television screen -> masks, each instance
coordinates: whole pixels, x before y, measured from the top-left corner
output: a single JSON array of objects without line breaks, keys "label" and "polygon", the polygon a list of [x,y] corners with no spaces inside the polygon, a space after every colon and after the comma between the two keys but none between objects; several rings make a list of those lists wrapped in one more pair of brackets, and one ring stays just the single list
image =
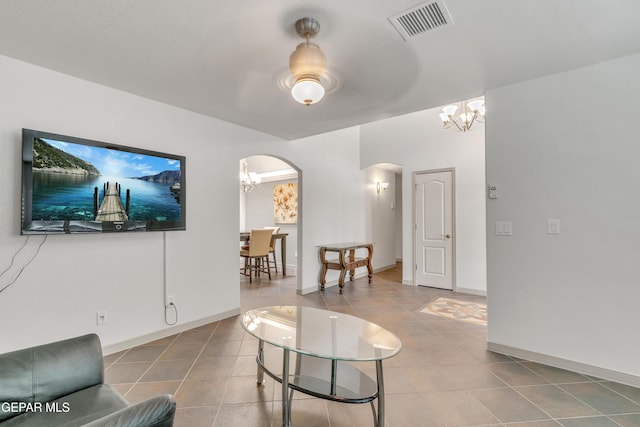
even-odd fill
[{"label": "television screen", "polygon": [[22,196],[22,234],[41,234],[181,230],[186,229],[185,214],[186,195],[185,180],[185,156],[157,152],[27,129],[23,129]]}]

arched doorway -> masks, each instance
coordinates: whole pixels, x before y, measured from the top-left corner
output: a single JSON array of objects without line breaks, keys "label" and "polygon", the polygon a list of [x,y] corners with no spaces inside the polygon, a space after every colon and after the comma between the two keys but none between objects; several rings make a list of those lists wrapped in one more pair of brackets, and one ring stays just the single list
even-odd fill
[{"label": "arched doorway", "polygon": [[[274,277],[272,269],[272,285],[277,286],[294,294],[301,288],[301,239],[301,186],[302,182],[301,171],[296,166],[281,158],[268,155],[251,155],[240,160],[239,168],[240,172],[244,172],[253,179],[257,178],[260,182],[255,185],[240,185],[239,189],[240,197],[240,214],[239,223],[241,232],[247,232],[255,228],[278,227],[280,234],[287,235],[275,241],[276,246],[275,254],[278,270]],[[265,288],[269,287],[265,274],[263,278]],[[241,284],[245,283],[241,275]],[[254,284],[253,288],[260,288]]]}]

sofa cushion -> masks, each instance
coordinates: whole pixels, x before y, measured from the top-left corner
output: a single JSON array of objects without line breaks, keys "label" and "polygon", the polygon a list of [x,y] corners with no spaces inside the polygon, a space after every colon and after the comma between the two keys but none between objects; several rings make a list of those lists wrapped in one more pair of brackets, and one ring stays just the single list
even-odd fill
[{"label": "sofa cushion", "polygon": [[128,407],[126,400],[108,384],[99,384],[42,404],[39,410],[34,406],[30,412],[25,412],[2,423],[2,427],[40,427],[63,426],[68,427],[81,426],[120,410]]}]

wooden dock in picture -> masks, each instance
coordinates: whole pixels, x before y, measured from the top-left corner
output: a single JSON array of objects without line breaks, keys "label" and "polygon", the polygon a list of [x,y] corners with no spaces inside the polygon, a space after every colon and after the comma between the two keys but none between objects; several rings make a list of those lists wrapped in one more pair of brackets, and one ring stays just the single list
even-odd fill
[{"label": "wooden dock in picture", "polygon": [[[123,205],[120,196],[119,187],[117,183],[113,183],[107,182],[105,188],[103,201],[102,202],[97,210],[95,221],[127,221],[128,219],[127,209]],[[96,186],[94,197],[94,203],[97,207],[97,188]],[[129,199],[129,190],[127,190],[127,199]]]}]

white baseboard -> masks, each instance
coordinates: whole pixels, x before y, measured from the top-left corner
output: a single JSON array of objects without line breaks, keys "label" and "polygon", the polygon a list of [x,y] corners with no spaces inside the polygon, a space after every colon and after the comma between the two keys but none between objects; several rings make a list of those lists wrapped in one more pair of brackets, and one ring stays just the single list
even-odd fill
[{"label": "white baseboard", "polygon": [[394,268],[398,267],[397,266],[396,264],[386,266],[377,268],[374,269],[374,273],[377,273]]},{"label": "white baseboard", "polygon": [[546,365],[571,371],[599,378],[624,384],[635,387],[640,387],[640,377],[633,375],[608,369],[582,363],[522,349],[491,342],[487,342],[487,349],[494,352],[507,355]]},{"label": "white baseboard", "polygon": [[[487,297],[486,291],[476,289],[468,288],[456,287],[455,291],[453,292],[474,295]],[[403,280],[402,283],[404,285],[412,286],[416,287],[415,282],[414,284],[412,280]]]},{"label": "white baseboard", "polygon": [[287,264],[286,269],[287,275],[294,276],[298,275],[297,274],[297,265],[295,265]]},{"label": "white baseboard", "polygon": [[486,297],[487,295],[486,290],[481,290],[469,288],[456,287],[456,288],[455,292],[460,293],[474,295],[482,296]]},{"label": "white baseboard", "polygon": [[231,310],[189,322],[169,327],[169,328],[158,331],[133,338],[114,344],[103,347],[103,354],[106,355],[112,354],[133,347],[160,339],[191,329],[234,316],[239,315],[241,312],[240,308]]},{"label": "white baseboard", "polygon": [[297,295],[306,295],[319,291],[320,288],[319,285],[316,285],[316,286],[299,289],[296,290]]}]

